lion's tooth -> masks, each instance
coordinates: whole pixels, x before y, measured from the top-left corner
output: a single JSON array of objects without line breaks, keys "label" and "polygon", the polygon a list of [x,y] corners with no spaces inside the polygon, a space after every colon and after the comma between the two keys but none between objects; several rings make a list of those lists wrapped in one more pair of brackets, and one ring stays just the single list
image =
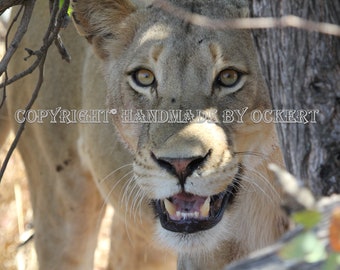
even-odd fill
[{"label": "lion's tooth", "polygon": [[170,216],[174,216],[176,213],[176,207],[167,199],[165,199],[164,202],[165,208],[169,214]]},{"label": "lion's tooth", "polygon": [[210,197],[208,197],[205,201],[201,208],[200,209],[200,213],[201,217],[207,217],[209,216],[210,204]]}]

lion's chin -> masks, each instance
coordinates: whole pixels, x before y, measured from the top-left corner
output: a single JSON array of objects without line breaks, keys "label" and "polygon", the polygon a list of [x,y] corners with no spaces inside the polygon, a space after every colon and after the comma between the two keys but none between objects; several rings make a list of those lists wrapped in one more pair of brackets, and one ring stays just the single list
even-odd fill
[{"label": "lion's chin", "polygon": [[228,212],[222,218],[215,226],[210,229],[199,231],[195,233],[189,233],[175,232],[165,229],[159,221],[156,226],[156,230],[155,239],[157,244],[163,246],[163,247],[179,254],[184,254],[192,256],[197,256],[211,254],[217,249],[226,241],[228,241],[233,238],[233,232],[229,230],[230,228],[228,218]]},{"label": "lion's chin", "polygon": [[190,234],[211,229],[220,222],[227,207],[231,204],[239,189],[239,181],[236,177],[224,192],[211,196],[200,196],[184,192],[179,193],[163,200],[154,200],[153,203],[155,211],[160,221],[161,226],[166,230],[177,233]]}]

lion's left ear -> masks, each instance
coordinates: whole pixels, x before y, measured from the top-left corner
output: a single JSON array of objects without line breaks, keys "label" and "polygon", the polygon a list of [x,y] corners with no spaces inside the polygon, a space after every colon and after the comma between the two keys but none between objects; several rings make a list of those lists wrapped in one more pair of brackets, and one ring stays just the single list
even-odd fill
[{"label": "lion's left ear", "polygon": [[120,35],[120,32],[124,30],[120,28],[121,22],[134,12],[136,8],[129,0],[73,0],[72,3],[73,11],[72,15],[74,23],[80,35],[85,36],[88,41],[92,44],[96,53],[100,58],[104,59],[108,56],[108,52],[105,46],[108,41],[114,39],[116,35]]}]

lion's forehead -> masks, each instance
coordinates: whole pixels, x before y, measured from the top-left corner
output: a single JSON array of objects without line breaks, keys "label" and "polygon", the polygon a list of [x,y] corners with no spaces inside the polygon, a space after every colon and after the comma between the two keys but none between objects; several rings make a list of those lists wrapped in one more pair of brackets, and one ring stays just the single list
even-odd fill
[{"label": "lion's forehead", "polygon": [[[167,74],[173,74],[176,69],[179,69],[180,74],[184,74],[185,68],[189,75],[193,68],[197,71],[209,72],[214,69],[221,69],[230,66],[247,72],[252,68],[257,68],[256,56],[249,31],[245,30],[218,30],[185,23],[179,20],[172,20],[160,17],[157,21],[151,23],[147,23],[139,28],[129,51],[131,64],[136,65],[140,64],[142,66],[148,63],[152,64],[156,64],[160,67],[166,67]],[[171,67],[172,72],[169,72],[169,67]],[[208,76],[201,76],[202,78]]]},{"label": "lion's forehead", "polygon": [[[254,52],[250,46],[251,42],[248,36],[243,33],[234,31],[211,31],[206,29],[198,28],[191,32],[188,32],[184,29],[162,23],[157,23],[142,30],[133,46],[135,48],[130,51],[131,55],[131,64],[137,65],[154,64],[161,68],[167,67],[166,74],[174,74],[176,69],[169,73],[169,67],[177,68],[180,74],[189,73],[193,73],[192,70],[205,72],[215,69],[221,69],[230,66],[247,72],[251,67],[256,65]],[[208,76],[200,76],[202,78]]]},{"label": "lion's forehead", "polygon": [[[212,0],[208,1],[204,0],[185,0],[187,1],[179,0],[169,0],[166,4],[160,5],[162,9],[168,12],[175,12],[181,10],[185,12],[188,12],[196,14],[203,15],[215,18],[228,17],[232,18],[235,17],[244,17],[248,15],[248,0],[228,0],[230,1],[222,0]],[[155,1],[150,0],[146,0],[149,4],[158,7],[157,2],[155,5]],[[172,8],[175,6],[177,9]]]}]

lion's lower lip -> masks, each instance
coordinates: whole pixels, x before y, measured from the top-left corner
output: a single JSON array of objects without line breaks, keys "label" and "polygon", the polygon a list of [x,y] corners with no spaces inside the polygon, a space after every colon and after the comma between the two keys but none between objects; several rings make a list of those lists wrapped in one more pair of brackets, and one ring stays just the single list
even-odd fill
[{"label": "lion's lower lip", "polygon": [[[232,184],[224,191],[216,195],[208,197],[202,197],[186,193],[181,193],[164,200],[154,200],[154,207],[157,215],[163,228],[170,231],[180,233],[195,233],[201,231],[207,230],[215,226],[220,222],[227,207],[227,206],[231,204],[239,188],[239,182],[238,178],[235,178]],[[181,210],[181,205],[190,205],[190,208]],[[178,198],[182,198],[183,202],[178,202]],[[209,211],[206,210],[207,202],[209,206]]]}]

